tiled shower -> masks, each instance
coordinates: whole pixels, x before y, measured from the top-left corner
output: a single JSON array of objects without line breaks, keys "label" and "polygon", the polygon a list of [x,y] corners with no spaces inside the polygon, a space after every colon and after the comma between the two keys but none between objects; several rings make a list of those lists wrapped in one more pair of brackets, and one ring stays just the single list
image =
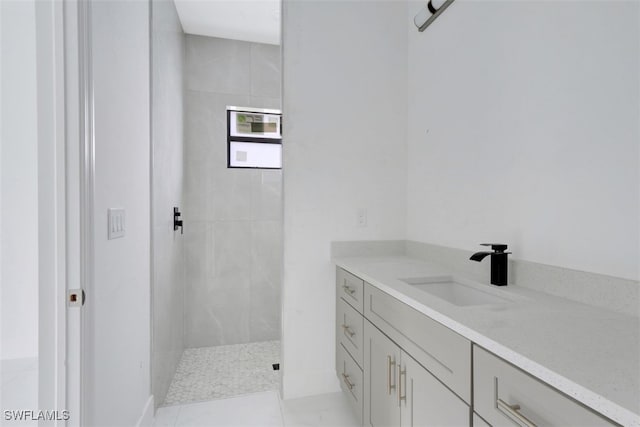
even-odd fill
[{"label": "tiled shower", "polygon": [[[280,46],[182,34],[171,2],[154,2],[154,100],[153,140],[154,148],[154,216],[163,218],[154,229],[154,347],[153,388],[157,404],[173,404],[230,396],[279,387],[279,373],[271,365],[279,363],[282,260],[282,170],[227,169],[226,106],[280,108]],[[161,207],[159,202],[172,187],[171,179],[182,182],[172,202],[183,212],[184,235],[172,229],[164,244],[173,245],[176,251],[172,255],[162,248],[156,235],[167,235],[170,202]],[[179,135],[167,141],[166,134],[182,126],[181,161],[179,165],[171,155]],[[164,273],[172,263],[182,265],[168,278]],[[225,376],[231,360],[235,361],[233,376]],[[166,83],[182,77],[182,86],[178,88]],[[173,113],[182,115],[179,123]],[[167,96],[172,87],[174,97]]]},{"label": "tiled shower", "polygon": [[226,120],[226,106],[239,106],[279,108],[280,83],[279,46],[186,35],[185,99],[185,256],[187,277],[185,338],[187,347],[198,347],[280,339],[280,284],[282,257],[282,170],[227,169]]}]

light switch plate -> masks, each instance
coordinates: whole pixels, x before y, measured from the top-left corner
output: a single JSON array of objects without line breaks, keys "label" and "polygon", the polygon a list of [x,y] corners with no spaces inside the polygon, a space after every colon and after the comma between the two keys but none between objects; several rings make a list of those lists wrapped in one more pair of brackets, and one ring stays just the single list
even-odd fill
[{"label": "light switch plate", "polygon": [[357,226],[360,227],[366,227],[367,225],[367,210],[364,208],[358,208],[357,211],[357,218],[356,216],[357,222]]},{"label": "light switch plate", "polygon": [[108,208],[108,240],[124,237],[125,235],[125,210],[121,208]]}]

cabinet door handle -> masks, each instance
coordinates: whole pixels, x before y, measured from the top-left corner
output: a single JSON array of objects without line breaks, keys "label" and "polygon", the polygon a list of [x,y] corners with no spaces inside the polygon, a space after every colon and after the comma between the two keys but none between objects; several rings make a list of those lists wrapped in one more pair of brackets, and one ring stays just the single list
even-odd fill
[{"label": "cabinet door handle", "polygon": [[350,328],[351,327],[345,324],[342,324],[341,327],[343,328],[344,332],[348,334],[351,338],[352,337],[357,333]]},{"label": "cabinet door handle", "polygon": [[511,405],[505,402],[501,399],[497,399],[497,408],[511,418],[514,419],[523,426],[528,427],[536,427],[536,424],[531,421],[519,412],[520,408],[520,405],[516,404]]},{"label": "cabinet door handle", "polygon": [[[401,406],[401,402],[404,401],[406,406],[406,366],[403,370],[400,364],[398,367],[399,374],[398,379],[398,405]],[[402,391],[403,387],[403,383],[402,379],[403,375],[405,377],[404,386],[404,396]]]},{"label": "cabinet door handle", "polygon": [[345,383],[350,391],[355,387],[355,384],[351,383],[349,380],[349,375],[342,373],[342,377],[343,377]]},{"label": "cabinet door handle", "polygon": [[388,355],[387,358],[388,366],[388,394],[391,395],[391,391],[396,388],[394,383],[393,386],[391,382],[392,370],[395,374],[395,367],[396,363],[394,358],[392,361],[392,357]]},{"label": "cabinet door handle", "polygon": [[351,295],[355,295],[353,294],[357,291],[356,290],[352,288],[345,284],[342,286],[345,292]]}]

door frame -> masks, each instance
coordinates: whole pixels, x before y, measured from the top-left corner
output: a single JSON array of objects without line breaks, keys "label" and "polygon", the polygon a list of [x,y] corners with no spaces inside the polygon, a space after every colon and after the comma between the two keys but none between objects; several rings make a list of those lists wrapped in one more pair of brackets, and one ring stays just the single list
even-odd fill
[{"label": "door frame", "polygon": [[67,426],[68,394],[71,390],[67,386],[67,310],[66,301],[67,279],[67,222],[66,137],[67,133],[66,112],[66,76],[64,28],[64,4],[56,0],[34,0],[35,6],[36,38],[37,125],[38,187],[38,316],[38,410],[56,411],[55,420],[40,421],[39,426]]},{"label": "door frame", "polygon": [[[93,133],[93,91],[90,49],[90,0],[48,0],[63,4],[64,81],[66,140],[65,152],[66,172],[66,290],[82,290],[90,299],[93,280],[93,175],[94,168]],[[80,427],[86,424],[91,386],[88,382],[91,378],[85,374],[90,354],[85,351],[90,341],[84,338],[91,329],[87,323],[91,320],[84,305],[79,307],[66,307],[66,408],[71,415],[65,426]]]}]

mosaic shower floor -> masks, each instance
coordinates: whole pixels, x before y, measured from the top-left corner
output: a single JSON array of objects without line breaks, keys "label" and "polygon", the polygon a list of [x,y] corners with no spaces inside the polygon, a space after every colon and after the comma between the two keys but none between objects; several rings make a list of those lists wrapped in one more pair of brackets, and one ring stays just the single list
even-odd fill
[{"label": "mosaic shower floor", "polygon": [[280,362],[280,341],[268,341],[254,343],[185,349],[165,399],[164,406],[204,401],[279,389],[280,379],[280,372],[273,370],[273,364]]}]

